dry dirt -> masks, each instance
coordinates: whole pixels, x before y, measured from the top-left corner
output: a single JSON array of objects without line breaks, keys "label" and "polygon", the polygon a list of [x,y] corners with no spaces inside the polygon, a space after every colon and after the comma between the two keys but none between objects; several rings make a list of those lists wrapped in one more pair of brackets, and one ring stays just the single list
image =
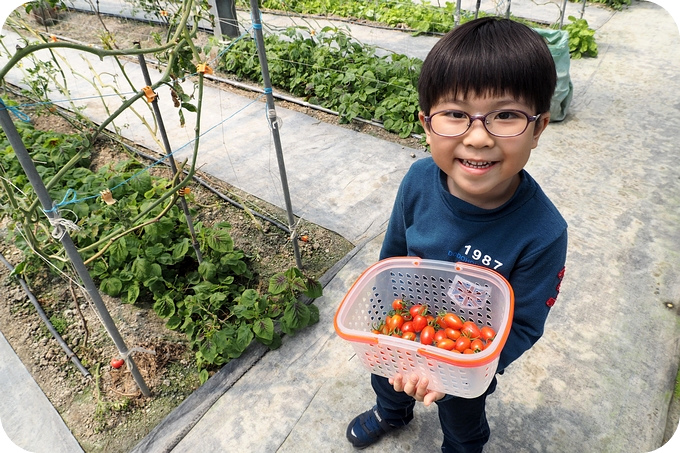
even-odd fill
[{"label": "dry dirt", "polygon": [[[45,327],[25,292],[9,274],[6,266],[0,266],[0,329],[71,430],[85,451],[126,452],[199,386],[193,353],[182,335],[167,329],[150,307],[127,305],[105,296],[105,302],[128,347],[142,347],[156,354],[138,353],[133,356],[153,396],[147,398],[141,395],[125,365],[115,370],[108,363],[116,354],[116,350],[88,301],[67,278],[47,272],[26,282],[54,325],[63,332],[63,338],[92,376],[87,378],[77,369]],[[191,186],[199,213],[197,219],[207,224],[217,221],[229,221],[235,244],[253,258],[253,267],[264,279],[295,264],[292,248],[285,232],[265,221],[257,223],[242,210],[231,205],[200,184]],[[48,32],[90,43],[100,35],[91,30],[96,22],[115,36],[121,48],[149,34],[155,27],[146,24],[102,16],[103,25],[92,15],[69,12],[60,16],[59,23],[49,27]],[[301,232],[309,237],[309,242],[299,244],[306,275],[318,278],[352,249],[353,245],[333,232],[302,221]],[[200,176],[220,193],[244,203],[266,216],[287,224],[285,213],[281,210],[199,172]],[[115,159],[127,158],[127,151],[114,141],[101,138],[93,150],[93,165]],[[74,132],[67,122],[54,115],[36,116],[27,111],[39,129]],[[417,148],[417,139],[401,139],[378,128],[364,124],[351,124],[346,126]],[[322,120],[337,124],[336,117],[292,103],[278,102],[282,106],[303,111]],[[2,255],[13,265],[22,261],[21,252],[5,241],[0,243]],[[31,18],[27,18],[29,24],[37,29],[43,28]],[[229,85],[223,89],[237,90]],[[243,90],[244,95],[256,95]]]}]

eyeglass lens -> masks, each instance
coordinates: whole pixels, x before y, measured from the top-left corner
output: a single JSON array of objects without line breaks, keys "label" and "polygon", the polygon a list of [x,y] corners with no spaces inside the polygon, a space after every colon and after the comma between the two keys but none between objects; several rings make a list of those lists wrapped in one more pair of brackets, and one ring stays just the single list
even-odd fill
[{"label": "eyeglass lens", "polygon": [[[501,110],[488,113],[483,120],[486,130],[490,133],[497,136],[514,136],[522,134],[526,129],[530,119],[522,112],[514,110]],[[471,119],[467,113],[460,111],[449,110],[436,113],[430,117],[430,121],[431,127],[434,132],[440,135],[449,136],[455,136],[464,134],[471,125]]]}]

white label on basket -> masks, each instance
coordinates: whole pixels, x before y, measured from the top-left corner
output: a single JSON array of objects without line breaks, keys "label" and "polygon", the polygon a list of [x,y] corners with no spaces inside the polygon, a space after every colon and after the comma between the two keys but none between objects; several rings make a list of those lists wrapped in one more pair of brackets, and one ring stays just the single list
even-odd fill
[{"label": "white label on basket", "polygon": [[491,291],[489,287],[468,281],[456,275],[452,284],[449,288],[447,293],[450,298],[460,306],[466,308],[481,308],[490,297],[491,295]]}]

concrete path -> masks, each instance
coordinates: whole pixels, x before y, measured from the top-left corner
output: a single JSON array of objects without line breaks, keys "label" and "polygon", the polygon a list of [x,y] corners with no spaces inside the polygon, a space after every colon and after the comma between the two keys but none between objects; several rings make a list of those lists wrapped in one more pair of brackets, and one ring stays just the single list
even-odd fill
[{"label": "concrete path", "polygon": [[[599,58],[571,61],[571,75],[575,90],[568,119],[550,125],[527,166],[570,223],[570,245],[566,277],[542,339],[500,378],[497,392],[489,399],[487,410],[493,434],[485,452],[644,452],[656,449],[663,439],[671,393],[678,368],[680,279],[680,177],[677,168],[677,144],[680,137],[680,34],[669,14],[651,2],[635,2],[628,10],[613,14],[597,28]],[[172,413],[134,449],[140,452],[246,451],[251,452],[353,452],[343,435],[348,421],[374,403],[367,373],[361,368],[350,345],[336,336],[331,321],[338,303],[362,270],[377,260],[381,237],[398,183],[412,161],[424,154],[338,127],[315,123],[298,113],[277,109],[284,122],[282,136],[294,208],[299,215],[339,232],[357,245],[356,251],[328,275],[323,298],[317,299],[322,321],[294,337],[285,338],[283,347],[270,353],[255,344],[242,358],[227,365]],[[276,165],[261,107],[212,87],[205,97],[211,101],[203,124],[218,125],[221,133],[200,139],[203,169],[265,199],[279,197]],[[365,451],[438,451],[441,438],[435,409],[419,406],[413,424]],[[149,134],[132,125],[120,131],[142,144]],[[170,138],[176,148],[190,140],[190,126]],[[238,111],[238,127],[226,130],[219,122]],[[419,38],[412,38],[407,48],[422,50]],[[87,113],[97,119],[97,106],[88,104]],[[639,345],[651,334],[656,346]],[[3,387],[20,385],[16,381],[2,382]]]}]

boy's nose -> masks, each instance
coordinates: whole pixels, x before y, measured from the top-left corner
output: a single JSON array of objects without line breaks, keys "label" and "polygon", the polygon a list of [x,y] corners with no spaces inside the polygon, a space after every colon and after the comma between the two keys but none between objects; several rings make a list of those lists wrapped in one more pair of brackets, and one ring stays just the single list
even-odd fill
[{"label": "boy's nose", "polygon": [[493,146],[493,137],[486,129],[481,118],[474,118],[468,130],[464,135],[463,141],[465,145],[472,146],[478,148]]}]

